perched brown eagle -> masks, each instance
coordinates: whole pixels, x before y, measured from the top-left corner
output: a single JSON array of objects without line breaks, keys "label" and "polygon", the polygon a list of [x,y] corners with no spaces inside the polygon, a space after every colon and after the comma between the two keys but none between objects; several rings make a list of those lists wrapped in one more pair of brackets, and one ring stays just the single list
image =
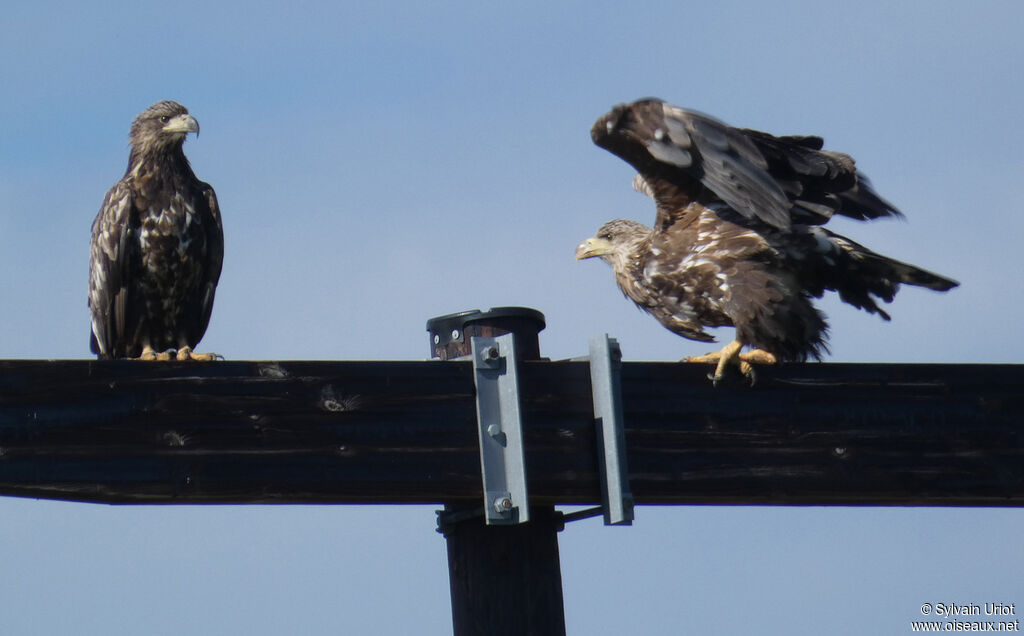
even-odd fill
[{"label": "perched brown eagle", "polygon": [[[591,133],[595,143],[630,163],[638,172],[633,186],[655,199],[657,210],[654,228],[621,218],[607,223],[576,249],[576,259],[600,257],[611,265],[621,291],[672,332],[697,341],[714,341],[704,327],[735,326],[736,339],[717,353],[688,360],[717,363],[714,380],[720,380],[728,364],[737,364],[752,381],[751,362],[820,359],[827,350],[827,322],[810,300],[836,290],[843,301],[889,320],[877,301],[891,302],[901,282],[946,292],[957,282],[881,255],[822,227],[835,213],[860,220],[902,215],[876,193],[848,155],[822,149],[823,139],[813,136],[775,136],[754,130],[733,128],[713,118],[650,98],[615,107],[594,124]],[[755,350],[741,354],[744,345]]]},{"label": "perched brown eagle", "polygon": [[204,334],[211,315],[215,291],[222,267],[224,243],[221,217],[213,187],[196,178],[182,149],[187,132],[199,133],[199,124],[183,105],[172,101],[159,101],[137,115],[131,126],[129,163],[123,178],[108,191],[92,226],[89,300],[92,325],[90,349],[101,358],[184,359],[211,360],[215,354],[197,354],[192,351]]}]

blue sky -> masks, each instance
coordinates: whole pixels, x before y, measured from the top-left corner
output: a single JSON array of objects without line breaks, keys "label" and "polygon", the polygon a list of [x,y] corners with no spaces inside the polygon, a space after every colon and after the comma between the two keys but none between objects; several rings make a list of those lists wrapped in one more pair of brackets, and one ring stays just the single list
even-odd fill
[{"label": "blue sky", "polygon": [[[653,219],[651,202],[630,190],[630,167],[590,143],[589,125],[615,103],[650,95],[712,114],[730,123],[782,134],[821,134],[829,147],[852,154],[880,192],[907,213],[906,222],[836,222],[831,228],[879,251],[955,278],[963,285],[946,295],[905,288],[890,309],[891,324],[827,298],[834,361],[1018,362],[1024,359],[1018,256],[1024,205],[1024,131],[1021,127],[1024,5],[1017,2],[790,2],[526,3],[264,3],[7,3],[0,27],[0,307],[0,358],[82,358],[88,356],[86,294],[89,227],[105,191],[125,171],[129,121],[153,101],[173,98],[188,106],[203,128],[185,147],[197,175],[215,186],[224,214],[227,259],[204,346],[231,359],[422,359],[428,355],[425,319],[465,309],[524,304],[546,313],[541,350],[554,359],[584,354],[590,336],[607,331],[620,341],[626,360],[674,360],[709,348],[671,335],[621,297],[605,264],[571,258],[576,244],[609,218]],[[14,634],[451,633],[445,553],[429,507],[118,507],[5,499],[0,500],[0,632]],[[722,634],[905,633],[924,602],[1024,602],[1020,510],[675,507],[639,509],[632,528],[605,528],[596,520],[573,523],[560,537],[569,633]]]}]

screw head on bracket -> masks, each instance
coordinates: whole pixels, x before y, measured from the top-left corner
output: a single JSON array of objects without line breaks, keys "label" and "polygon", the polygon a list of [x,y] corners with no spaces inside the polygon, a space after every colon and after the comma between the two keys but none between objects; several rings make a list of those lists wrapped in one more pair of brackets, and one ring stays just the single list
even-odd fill
[{"label": "screw head on bracket", "polygon": [[500,513],[509,512],[513,507],[513,503],[509,494],[495,499],[493,503],[495,510]]},{"label": "screw head on bracket", "polygon": [[489,424],[486,429],[487,434],[495,441],[503,447],[507,445],[507,436],[498,424]]}]

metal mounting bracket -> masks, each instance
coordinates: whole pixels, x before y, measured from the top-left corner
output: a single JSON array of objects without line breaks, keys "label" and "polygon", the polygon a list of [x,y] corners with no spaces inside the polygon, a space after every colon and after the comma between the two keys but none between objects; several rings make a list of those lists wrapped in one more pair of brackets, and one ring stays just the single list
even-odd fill
[{"label": "metal mounting bracket", "polygon": [[495,337],[471,337],[473,369],[476,388],[476,404],[484,497],[484,512],[487,525],[511,525],[528,521],[529,513],[515,346],[513,333]]},{"label": "metal mounting bracket", "polygon": [[605,525],[631,525],[634,517],[634,503],[629,484],[621,396],[621,350],[617,341],[605,334],[591,339],[589,353],[598,456],[602,487],[602,505]]}]

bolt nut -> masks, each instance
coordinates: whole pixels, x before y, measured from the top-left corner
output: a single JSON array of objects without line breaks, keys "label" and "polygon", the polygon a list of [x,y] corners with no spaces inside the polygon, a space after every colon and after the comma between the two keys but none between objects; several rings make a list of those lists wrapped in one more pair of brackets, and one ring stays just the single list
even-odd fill
[{"label": "bolt nut", "polygon": [[513,508],[513,503],[510,496],[503,496],[495,499],[493,503],[496,511],[501,512],[507,512]]},{"label": "bolt nut", "polygon": [[460,331],[457,329],[453,329],[451,333],[451,339],[454,340],[458,340],[460,337]]},{"label": "bolt nut", "polygon": [[487,425],[486,432],[489,437],[490,437],[501,446],[504,447],[507,445],[507,436],[501,428],[499,424],[494,423]]},{"label": "bolt nut", "polygon": [[491,346],[484,349],[482,353],[482,358],[486,361],[492,361],[497,359],[500,357],[500,353],[497,347]]}]

